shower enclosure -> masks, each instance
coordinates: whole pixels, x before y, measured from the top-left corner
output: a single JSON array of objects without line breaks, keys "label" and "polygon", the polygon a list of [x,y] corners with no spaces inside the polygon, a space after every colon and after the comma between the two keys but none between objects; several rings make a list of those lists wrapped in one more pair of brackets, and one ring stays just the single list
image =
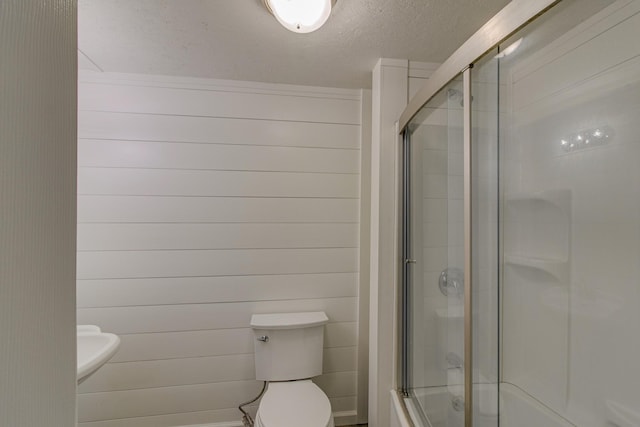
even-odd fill
[{"label": "shower enclosure", "polygon": [[527,427],[551,426],[640,427],[640,152],[640,0],[515,0],[448,59],[407,107],[401,118],[403,162],[402,285],[400,383],[406,411],[414,425],[435,427],[490,426]]}]

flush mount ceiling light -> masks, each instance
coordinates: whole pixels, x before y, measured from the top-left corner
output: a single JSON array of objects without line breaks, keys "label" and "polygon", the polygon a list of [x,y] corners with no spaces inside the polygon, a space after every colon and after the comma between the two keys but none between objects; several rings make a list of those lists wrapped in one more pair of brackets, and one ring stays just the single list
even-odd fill
[{"label": "flush mount ceiling light", "polygon": [[307,33],[312,32],[320,28],[327,20],[330,15],[332,8],[335,4],[337,0],[263,0],[266,7],[275,17],[279,23],[289,30],[298,33]]}]

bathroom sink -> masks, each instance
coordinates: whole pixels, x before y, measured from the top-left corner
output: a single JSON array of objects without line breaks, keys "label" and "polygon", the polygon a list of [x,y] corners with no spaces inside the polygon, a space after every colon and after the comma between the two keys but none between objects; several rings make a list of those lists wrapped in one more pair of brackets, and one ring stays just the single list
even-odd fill
[{"label": "bathroom sink", "polygon": [[77,381],[79,385],[103,365],[115,354],[119,347],[120,343],[120,338],[114,334],[102,332],[99,327],[91,325],[79,325],[77,328]]}]

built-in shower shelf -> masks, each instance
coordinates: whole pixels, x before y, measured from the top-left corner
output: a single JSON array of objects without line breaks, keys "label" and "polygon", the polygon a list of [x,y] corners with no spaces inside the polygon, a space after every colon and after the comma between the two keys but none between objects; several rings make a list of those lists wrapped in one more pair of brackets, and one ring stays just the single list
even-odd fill
[{"label": "built-in shower shelf", "polygon": [[543,270],[561,280],[568,278],[568,262],[570,255],[571,229],[571,190],[565,189],[512,194],[507,195],[504,213],[504,241],[505,255],[510,254],[508,263],[515,265]]},{"label": "built-in shower shelf", "polygon": [[543,271],[553,276],[561,282],[566,282],[569,274],[569,264],[566,260],[537,258],[517,255],[505,255],[504,263],[512,266],[529,268]]}]

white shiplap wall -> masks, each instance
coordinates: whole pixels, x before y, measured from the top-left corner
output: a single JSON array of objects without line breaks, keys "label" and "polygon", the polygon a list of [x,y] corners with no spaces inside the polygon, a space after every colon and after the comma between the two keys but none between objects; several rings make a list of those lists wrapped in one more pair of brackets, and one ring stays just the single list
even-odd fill
[{"label": "white shiplap wall", "polygon": [[254,379],[252,334],[248,326],[251,313],[325,310],[331,320],[326,329],[324,375],[316,380],[329,396],[340,423],[355,419],[358,323],[357,322],[361,106],[360,91],[118,74],[83,73],[79,85],[78,214],[78,323],[95,324],[122,337],[122,347],[113,359],[78,389],[79,423],[84,427],[151,426],[155,427],[239,421],[238,404],[255,396],[261,387]]}]

